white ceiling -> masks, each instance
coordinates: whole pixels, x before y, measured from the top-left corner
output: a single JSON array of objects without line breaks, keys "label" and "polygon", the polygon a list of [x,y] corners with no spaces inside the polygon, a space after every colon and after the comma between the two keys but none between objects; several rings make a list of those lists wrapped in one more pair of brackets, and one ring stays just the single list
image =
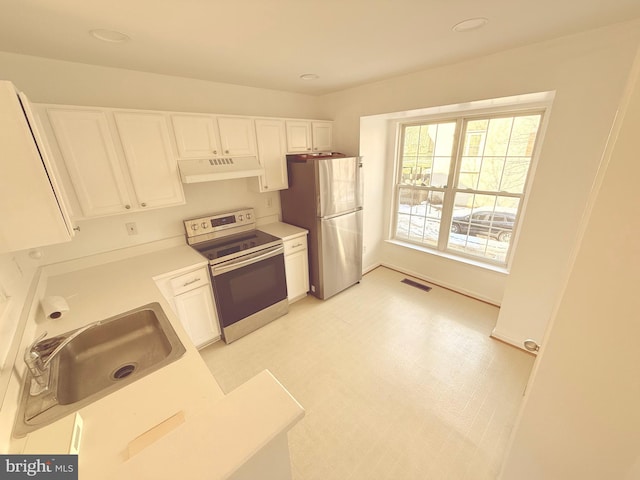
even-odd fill
[{"label": "white ceiling", "polygon": [[[640,0],[108,0],[0,0],[0,51],[10,52],[236,84],[311,94],[321,94],[393,76],[640,17]],[[89,35],[89,30],[98,28],[116,30],[130,35],[131,41],[120,44],[100,42]],[[456,34],[450,27],[471,17],[486,17],[490,22],[482,29]],[[321,76],[317,81],[303,81],[298,77],[306,72]]]}]

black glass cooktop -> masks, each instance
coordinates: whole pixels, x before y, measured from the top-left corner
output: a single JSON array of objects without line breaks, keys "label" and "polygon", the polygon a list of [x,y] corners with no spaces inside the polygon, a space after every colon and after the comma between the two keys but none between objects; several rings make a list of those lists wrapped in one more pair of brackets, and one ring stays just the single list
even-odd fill
[{"label": "black glass cooktop", "polygon": [[192,245],[192,247],[202,254],[210,261],[215,261],[230,256],[237,256],[240,254],[251,253],[265,247],[283,242],[279,238],[258,230],[252,230],[252,231],[236,234]]}]

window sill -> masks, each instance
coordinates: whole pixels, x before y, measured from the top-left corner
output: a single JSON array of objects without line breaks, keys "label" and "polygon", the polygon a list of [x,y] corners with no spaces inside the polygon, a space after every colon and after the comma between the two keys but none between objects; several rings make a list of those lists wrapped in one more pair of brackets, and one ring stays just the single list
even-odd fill
[{"label": "window sill", "polygon": [[389,239],[384,241],[387,243],[410,249],[416,251],[464,264],[502,274],[507,275],[509,274],[509,270],[505,267],[490,264],[468,258],[434,250],[414,244],[400,241],[400,240]]}]

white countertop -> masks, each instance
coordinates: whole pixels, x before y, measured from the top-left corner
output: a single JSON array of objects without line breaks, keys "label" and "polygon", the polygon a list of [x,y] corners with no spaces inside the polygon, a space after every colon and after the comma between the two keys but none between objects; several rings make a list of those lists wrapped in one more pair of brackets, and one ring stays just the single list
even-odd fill
[{"label": "white countertop", "polygon": [[280,238],[286,241],[300,236],[306,235],[309,231],[300,227],[285,223],[279,222],[275,222],[264,225],[261,225],[257,227],[260,230]]},{"label": "white countertop", "polygon": [[[206,260],[191,248],[185,245],[48,277],[45,295],[58,295],[66,298],[70,309],[61,319],[47,320],[41,312],[36,318],[36,335],[46,330],[49,337],[153,302],[159,302],[186,348],[186,353],[180,359],[81,409],[84,426],[79,457],[80,479],[97,479],[227,478],[254,454],[276,436],[290,429],[304,414],[303,409],[266,370],[233,392],[225,396],[174,314],[153,281],[154,277],[207,264]],[[185,421],[131,458],[127,454],[130,442],[159,423],[180,412],[184,413]],[[39,453],[52,453],[64,451],[66,439],[59,439],[60,424],[55,423],[30,433],[25,444],[49,449]]]}]

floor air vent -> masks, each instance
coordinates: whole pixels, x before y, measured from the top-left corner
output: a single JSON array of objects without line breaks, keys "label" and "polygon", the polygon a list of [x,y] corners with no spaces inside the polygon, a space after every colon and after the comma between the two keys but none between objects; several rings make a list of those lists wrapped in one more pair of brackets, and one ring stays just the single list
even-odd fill
[{"label": "floor air vent", "polygon": [[426,292],[429,292],[433,288],[428,286],[406,278],[402,280],[401,281],[401,282],[406,284],[420,289]]}]

